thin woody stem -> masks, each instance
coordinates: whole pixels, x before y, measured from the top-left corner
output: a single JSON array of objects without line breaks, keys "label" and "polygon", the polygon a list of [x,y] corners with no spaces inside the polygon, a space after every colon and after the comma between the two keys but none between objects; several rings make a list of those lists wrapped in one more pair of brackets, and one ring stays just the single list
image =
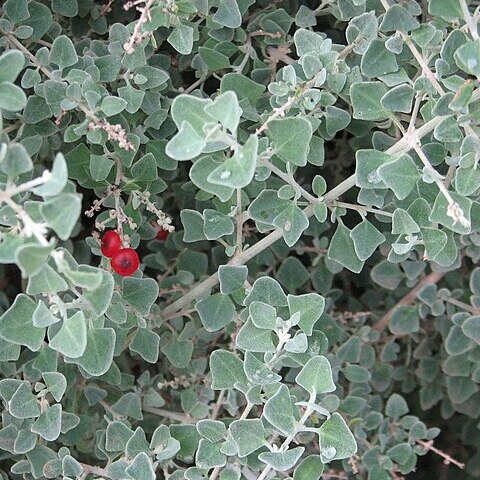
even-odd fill
[{"label": "thin woody stem", "polygon": [[432,272],[422,280],[401,299],[397,304],[381,317],[379,321],[375,324],[373,328],[378,331],[384,331],[388,326],[393,315],[395,311],[398,307],[403,306],[410,305],[416,298],[421,289],[430,284],[436,284],[442,279],[446,272]]},{"label": "thin woody stem", "polygon": [[433,446],[433,440],[427,441],[417,439],[416,442],[426,449],[435,453],[443,458],[446,465],[451,464],[456,466],[461,469],[464,469],[465,464],[456,460],[449,455],[440,450]]},{"label": "thin woody stem", "polygon": [[[163,309],[162,314],[162,318],[166,318],[178,311],[182,310],[197,298],[201,297],[206,291],[215,287],[218,283],[218,273],[215,273],[177,300]],[[282,237],[283,230],[277,229],[255,244],[230,260],[229,265],[243,265],[270,246]],[[353,174],[324,195],[323,200],[327,203],[334,201],[343,194],[355,186],[356,179],[355,174]],[[438,116],[423,125],[416,131],[419,139],[425,136],[432,132],[437,125],[441,122],[444,117]],[[410,151],[411,146],[404,137],[402,138],[394,145],[385,152],[392,155]],[[304,212],[308,219],[313,215],[313,206],[311,205],[305,208]]]}]

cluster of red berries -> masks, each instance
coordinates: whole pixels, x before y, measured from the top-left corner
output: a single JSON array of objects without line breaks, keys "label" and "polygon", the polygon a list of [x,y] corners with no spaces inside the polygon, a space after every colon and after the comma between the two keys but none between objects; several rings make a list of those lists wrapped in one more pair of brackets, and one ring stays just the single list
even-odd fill
[{"label": "cluster of red berries", "polygon": [[118,274],[125,277],[133,274],[138,269],[140,262],[137,252],[131,248],[122,248],[122,242],[118,232],[114,230],[109,230],[101,237],[101,250],[103,255],[108,258],[111,258],[111,265],[113,270]]},{"label": "cluster of red berries", "polygon": [[[137,252],[131,248],[122,248],[122,242],[120,236],[116,230],[109,230],[101,237],[101,251],[104,256],[111,259],[111,265],[113,270],[118,274],[125,277],[133,274],[138,269],[140,262]],[[159,240],[166,240],[169,233],[167,230],[161,229],[157,232],[156,238]]]}]

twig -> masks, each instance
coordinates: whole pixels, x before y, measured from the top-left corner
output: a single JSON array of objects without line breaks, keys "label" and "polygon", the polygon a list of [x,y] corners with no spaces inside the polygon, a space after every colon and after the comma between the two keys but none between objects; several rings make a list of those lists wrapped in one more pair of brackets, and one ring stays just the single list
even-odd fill
[{"label": "twig", "polygon": [[348,209],[357,211],[361,213],[368,212],[388,217],[393,217],[393,213],[378,209],[361,205],[357,205],[338,201],[334,201],[330,204],[334,207],[342,207]]},{"label": "twig", "polygon": [[449,455],[440,450],[433,446],[433,440],[427,441],[416,439],[416,442],[426,449],[426,450],[431,451],[435,453],[443,458],[446,465],[453,464],[459,468],[464,470],[465,464],[456,460]]},{"label": "twig", "polygon": [[459,0],[460,5],[462,12],[464,20],[468,28],[473,39],[474,40],[478,40],[479,38],[477,27],[471,15],[466,2],[465,0]]},{"label": "twig", "polygon": [[[171,315],[178,311],[183,309],[198,297],[202,296],[204,292],[212,288],[218,284],[218,273],[215,273],[187,293],[164,309],[162,317]],[[229,265],[243,265],[281,238],[283,233],[281,229],[277,229],[255,244],[230,260]],[[348,190],[355,186],[356,179],[355,174],[353,174],[324,195],[323,200],[327,203],[335,200]],[[429,121],[416,130],[417,137],[421,138],[431,133],[442,120],[443,116],[438,116]],[[411,147],[405,138],[404,137],[386,151],[387,154],[394,155],[408,152]],[[313,208],[311,204],[303,210],[308,219],[313,215]],[[480,98],[480,91],[478,91],[478,98]]]},{"label": "twig", "polygon": [[242,204],[241,199],[242,193],[242,189],[237,188],[236,192],[237,200],[236,223],[236,253],[238,254],[242,252],[243,247],[242,242],[243,244],[243,223]]},{"label": "twig", "polygon": [[179,412],[175,412],[166,410],[161,408],[142,406],[142,410],[146,412],[154,414],[177,422],[191,424],[195,424],[196,422],[190,415]]},{"label": "twig", "polygon": [[[127,54],[131,54],[135,52],[135,47],[140,43],[148,36],[152,34],[152,32],[145,34],[140,33],[142,27],[146,22],[150,20],[150,9],[153,4],[156,0],[146,0],[144,7],[136,6],[137,9],[141,14],[139,19],[135,25],[133,33],[127,42],[123,46]],[[127,10],[129,3],[125,7]]]},{"label": "twig", "polygon": [[217,401],[212,411],[211,417],[210,418],[214,420],[216,419],[224,401],[226,389],[222,389],[219,394]]},{"label": "twig", "polygon": [[[307,200],[311,203],[315,204],[319,202],[319,199],[311,194],[302,187],[290,176],[282,171],[274,165],[268,160],[264,158],[259,158],[258,164],[266,167],[287,183],[289,184]],[[272,155],[275,152],[271,151]]]},{"label": "twig", "polygon": [[446,272],[432,272],[422,280],[412,289],[392,308],[385,314],[381,317],[379,321],[375,324],[373,328],[378,331],[382,331],[386,329],[395,311],[398,307],[406,305],[410,305],[416,298],[418,293],[425,285],[438,283],[442,279]]},{"label": "twig", "polygon": [[472,314],[473,315],[480,315],[480,309],[456,299],[451,297],[446,297],[448,298],[442,298],[442,300],[446,302],[456,306]]}]

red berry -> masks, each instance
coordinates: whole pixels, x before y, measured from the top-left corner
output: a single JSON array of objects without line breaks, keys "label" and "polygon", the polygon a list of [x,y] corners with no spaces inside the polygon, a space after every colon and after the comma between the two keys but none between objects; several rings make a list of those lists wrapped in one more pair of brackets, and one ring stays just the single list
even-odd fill
[{"label": "red berry", "polygon": [[111,258],[117,252],[121,249],[122,243],[121,239],[118,233],[114,230],[110,230],[103,235],[101,239],[101,248],[102,254],[106,257]]},{"label": "red berry", "polygon": [[159,240],[166,240],[169,234],[169,231],[161,228],[162,229],[159,229],[156,235],[156,239]]},{"label": "red berry", "polygon": [[111,265],[114,271],[118,274],[125,277],[131,275],[138,269],[140,262],[137,252],[131,248],[125,248],[121,249],[115,253],[111,260]]}]

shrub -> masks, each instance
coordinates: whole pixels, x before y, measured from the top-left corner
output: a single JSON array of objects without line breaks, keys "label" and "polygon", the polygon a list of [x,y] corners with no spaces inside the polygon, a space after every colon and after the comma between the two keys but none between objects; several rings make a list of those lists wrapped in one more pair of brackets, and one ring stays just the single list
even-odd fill
[{"label": "shrub", "polygon": [[231,480],[367,478],[371,480],[398,479],[416,470],[415,478],[445,478],[465,467],[465,478],[480,478],[480,390],[480,249],[480,89],[479,9],[465,0],[329,0],[315,1],[218,0],[6,0],[0,8],[0,102],[2,129],[0,140],[0,396],[3,407],[0,436],[2,478]]}]

